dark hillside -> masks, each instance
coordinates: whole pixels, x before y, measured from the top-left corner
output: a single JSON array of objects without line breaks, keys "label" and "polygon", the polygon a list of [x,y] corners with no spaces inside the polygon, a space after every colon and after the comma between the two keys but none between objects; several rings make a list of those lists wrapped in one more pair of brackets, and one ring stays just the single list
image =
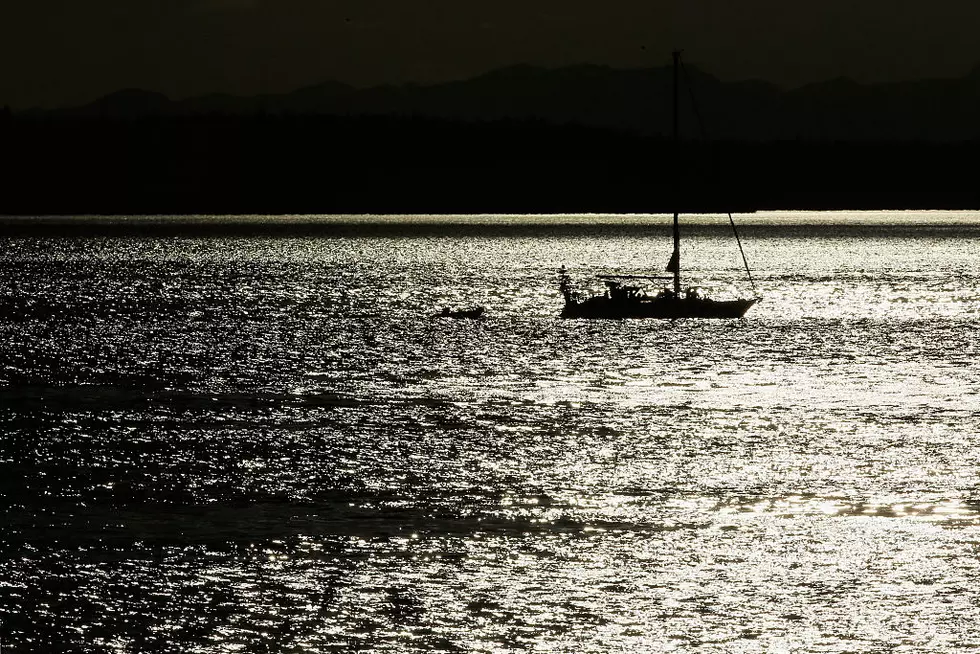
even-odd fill
[{"label": "dark hillside", "polygon": [[758,208],[978,208],[975,167],[980,151],[978,142],[827,142],[806,140],[685,142],[679,162],[670,141],[620,130],[549,123],[534,119],[473,122],[425,118],[312,116],[209,116],[120,119],[94,118],[6,118],[0,127],[4,155],[0,165],[5,190],[0,201],[0,212],[8,214],[148,213],[279,213],[620,212],[701,211]]}]

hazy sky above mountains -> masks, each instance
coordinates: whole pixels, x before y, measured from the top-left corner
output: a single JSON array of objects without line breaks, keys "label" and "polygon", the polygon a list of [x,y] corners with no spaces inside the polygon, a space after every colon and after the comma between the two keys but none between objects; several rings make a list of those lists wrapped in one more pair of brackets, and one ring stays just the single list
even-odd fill
[{"label": "hazy sky above mountains", "polygon": [[527,63],[551,67],[583,62],[633,68],[667,65],[672,47],[683,47],[687,61],[726,80],[762,77],[789,87],[845,75],[865,82],[962,76],[980,61],[980,0],[607,0],[600,2],[581,0],[367,0],[4,0],[0,9],[0,102],[19,108],[80,103],[121,88],[136,87],[159,91],[176,98],[213,92],[244,94],[285,91],[331,79],[361,86],[412,81],[426,83],[465,78],[508,64]]}]

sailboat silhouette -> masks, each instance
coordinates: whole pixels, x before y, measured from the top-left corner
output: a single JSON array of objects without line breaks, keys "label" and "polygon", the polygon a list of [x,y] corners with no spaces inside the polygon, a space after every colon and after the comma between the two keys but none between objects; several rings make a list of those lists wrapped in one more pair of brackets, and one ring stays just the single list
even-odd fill
[{"label": "sailboat silhouette", "polygon": [[[672,276],[630,275],[599,275],[607,288],[603,294],[584,296],[574,290],[570,276],[563,265],[559,272],[559,288],[566,302],[560,316],[567,318],[660,318],[665,319],[688,318],[740,318],[762,298],[757,296],[749,299],[715,300],[703,294],[695,287],[682,291],[681,277],[679,212],[673,212],[673,250],[666,269]],[[680,52],[673,53],[673,139],[676,151],[680,145],[678,99]],[[628,284],[635,280],[649,281],[658,280],[672,281],[672,285],[663,288],[653,296],[649,295],[639,286]],[[741,244],[736,230],[735,235],[741,252]],[[734,220],[728,215],[734,230]]]}]

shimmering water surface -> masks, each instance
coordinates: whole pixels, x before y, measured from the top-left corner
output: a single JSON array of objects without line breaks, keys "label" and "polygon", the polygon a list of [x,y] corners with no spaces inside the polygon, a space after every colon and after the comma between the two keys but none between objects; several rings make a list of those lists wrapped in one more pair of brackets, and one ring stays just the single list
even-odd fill
[{"label": "shimmering water surface", "polygon": [[[659,271],[671,249],[665,216],[278,219],[274,236],[0,237],[0,643],[3,652],[237,652],[446,651],[948,652],[980,648],[980,396],[980,214],[761,214],[743,217],[741,233],[763,300],[744,321],[561,321],[554,272],[563,263],[582,281],[598,272]],[[685,224],[684,266],[717,295],[751,292],[724,218],[702,216]],[[487,305],[488,319],[478,322],[430,319],[441,306]],[[307,225],[292,238],[284,225]]]}]

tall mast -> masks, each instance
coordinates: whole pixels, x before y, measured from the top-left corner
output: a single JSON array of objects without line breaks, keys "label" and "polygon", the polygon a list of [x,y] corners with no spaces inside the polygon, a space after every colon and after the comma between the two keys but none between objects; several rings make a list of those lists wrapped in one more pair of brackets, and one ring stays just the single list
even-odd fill
[{"label": "tall mast", "polygon": [[674,189],[673,193],[675,208],[673,216],[673,252],[671,260],[675,293],[679,295],[681,287],[680,276],[680,235],[678,213],[678,208],[680,193],[679,155],[680,151],[679,116],[679,68],[681,51],[676,50],[672,52],[673,62],[673,129]]}]

